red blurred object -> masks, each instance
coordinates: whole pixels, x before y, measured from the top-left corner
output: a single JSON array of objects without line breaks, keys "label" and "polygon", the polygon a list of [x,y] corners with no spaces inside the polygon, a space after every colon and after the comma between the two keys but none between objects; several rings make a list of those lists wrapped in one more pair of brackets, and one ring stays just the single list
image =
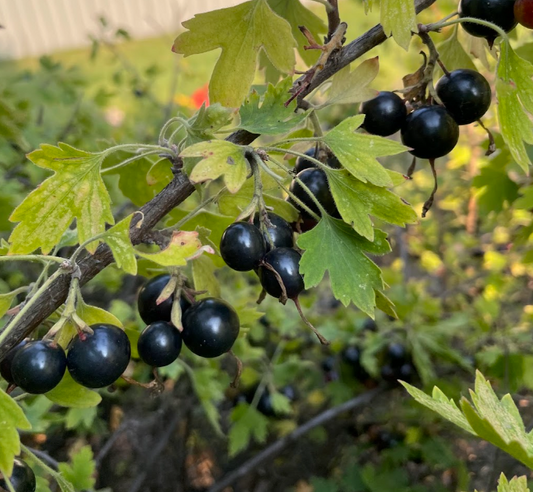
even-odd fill
[{"label": "red blurred object", "polygon": [[207,82],[205,85],[198,89],[192,94],[191,98],[195,107],[199,109],[205,103],[206,107],[210,106],[209,105],[208,84]]}]

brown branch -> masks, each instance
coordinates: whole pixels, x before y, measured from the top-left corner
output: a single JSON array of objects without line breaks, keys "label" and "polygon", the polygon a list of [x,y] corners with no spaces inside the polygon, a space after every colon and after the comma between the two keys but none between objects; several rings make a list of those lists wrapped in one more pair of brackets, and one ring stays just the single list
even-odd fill
[{"label": "brown branch", "polygon": [[294,431],[273,443],[258,454],[245,462],[238,468],[231,472],[209,489],[209,492],[221,492],[241,478],[255,470],[261,465],[279,455],[286,447],[295,442],[313,429],[330,421],[336,418],[345,412],[350,411],[367,404],[383,391],[382,387],[368,391],[342,404],[324,411],[315,417],[299,427]]},{"label": "brown branch", "polygon": [[340,18],[338,6],[338,0],[328,0],[332,7],[332,9],[327,11],[328,21],[328,35],[327,39],[329,40],[337,29],[340,23]]},{"label": "brown branch", "polygon": [[[0,361],[7,352],[35,329],[38,325],[55,311],[66,299],[68,291],[70,277],[64,274],[52,284],[46,295],[40,298],[33,309],[20,319],[16,326],[12,327],[9,321],[4,329],[10,329],[10,333],[0,346]],[[137,228],[133,223],[130,231],[131,239],[134,244],[142,242],[145,236],[162,218],[194,192],[194,188],[184,175],[177,174],[171,183],[147,204],[140,209],[144,216],[141,227]],[[347,65],[387,39],[380,24],[378,25],[344,47],[336,57],[331,57],[322,71],[314,77],[312,83],[303,91],[298,96],[299,101],[336,73]],[[79,285],[83,285],[114,261],[110,249],[104,245],[100,245],[94,255],[88,255],[78,262],[82,273]],[[243,145],[248,145],[260,136],[244,130],[238,130],[229,136],[227,140]],[[415,6],[417,13],[431,6],[437,0],[415,0]]]},{"label": "brown branch", "polygon": [[[309,86],[298,95],[298,101],[300,101],[340,70],[378,45],[383,43],[387,38],[380,23],[344,47],[336,57],[331,57],[322,71],[315,76]],[[417,14],[434,4],[438,0],[415,0],[415,8]]]}]

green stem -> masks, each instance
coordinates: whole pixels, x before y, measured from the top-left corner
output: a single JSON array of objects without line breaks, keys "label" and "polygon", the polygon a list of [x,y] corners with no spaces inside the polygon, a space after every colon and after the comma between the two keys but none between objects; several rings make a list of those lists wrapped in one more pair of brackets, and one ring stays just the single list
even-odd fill
[{"label": "green stem", "polygon": [[236,220],[244,220],[254,214],[256,207],[258,207],[260,212],[266,211],[266,205],[263,196],[263,188],[260,170],[262,163],[261,157],[254,151],[251,151],[251,158],[249,160],[253,175],[254,181],[254,187],[253,196],[251,202]]},{"label": "green stem", "polygon": [[164,153],[171,153],[173,154],[172,150],[167,147],[157,145],[139,144],[121,144],[123,145],[118,145],[110,148],[103,151],[104,158],[113,153],[121,150],[126,151],[130,151],[135,152],[139,150],[151,150],[158,151]]},{"label": "green stem", "polygon": [[226,187],[224,187],[216,194],[210,197],[203,201],[194,209],[181,219],[175,224],[171,226],[161,229],[161,231],[172,230],[179,230],[183,225],[203,211],[204,208],[211,203],[217,200],[220,194],[226,190]]},{"label": "green stem", "polygon": [[[264,147],[265,151],[277,152],[282,152],[291,154],[304,159],[308,160],[314,164],[319,168],[323,170],[329,171],[333,169],[326,165],[319,160],[314,157],[305,154],[300,152],[288,149],[282,149],[275,147],[269,147]],[[286,170],[289,168],[283,166]],[[280,165],[279,163],[276,164]],[[321,139],[316,139],[319,140]]]},{"label": "green stem", "polygon": [[442,28],[450,26],[467,22],[481,25],[492,29],[498,33],[505,41],[509,42],[509,38],[506,32],[498,26],[490,22],[483,20],[471,17],[463,17],[461,18],[444,22],[438,22],[430,26],[434,30],[442,29]]},{"label": "green stem", "polygon": [[[49,261],[45,263],[44,267],[39,276],[35,282],[27,297],[31,298],[38,289],[41,283],[47,276],[49,268],[51,267],[54,262],[53,261]],[[53,256],[55,256],[59,250],[60,249],[59,245],[60,244],[56,245],[53,251]]]},{"label": "green stem", "polygon": [[28,301],[22,308],[15,317],[11,319],[9,323],[0,334],[0,345],[2,344],[12,330],[17,324],[34,305],[41,295],[43,295],[56,279],[62,275],[67,273],[65,268],[61,267],[55,272],[50,276]]},{"label": "green stem", "polygon": [[0,256],[0,262],[5,261],[5,262],[12,261],[39,261],[45,263],[51,262],[55,262],[60,264],[64,262],[65,258],[58,257],[54,256],[40,255],[15,255],[11,256]]},{"label": "green stem", "polygon": [[74,252],[70,258],[70,262],[74,265],[78,257],[86,246],[108,235],[108,231],[104,232],[99,234],[87,240],[78,246],[78,247]]},{"label": "green stem", "polygon": [[282,340],[277,346],[269,365],[270,366],[270,370],[261,380],[255,393],[251,403],[249,407],[256,408],[259,401],[271,375],[272,367],[275,367],[285,348],[286,342]]},{"label": "green stem", "polygon": [[142,159],[150,155],[158,154],[162,153],[158,150],[154,150],[152,151],[146,152],[142,154],[137,155],[127,159],[115,165],[101,170],[99,174],[105,174],[111,172],[115,170],[123,167],[129,164],[134,161]]},{"label": "green stem", "polygon": [[169,127],[175,122],[179,121],[179,117],[174,117],[170,119],[162,126],[162,127],[160,131],[158,141],[160,146],[163,146],[165,134]]},{"label": "green stem", "polygon": [[[44,469],[45,472],[51,476],[59,483],[59,480],[69,483],[65,478],[63,478],[61,474],[52,468],[48,465],[27,447],[21,443],[21,447],[25,454],[29,455],[40,467]],[[64,490],[64,487],[59,487],[63,490]]]},{"label": "green stem", "polygon": [[168,145],[171,146],[176,136],[184,127],[183,123],[182,125],[179,125],[172,133],[168,139]]},{"label": "green stem", "polygon": [[323,138],[323,133],[318,116],[317,112],[313,109],[311,112],[310,117],[312,125],[313,125],[315,137],[319,138]]}]

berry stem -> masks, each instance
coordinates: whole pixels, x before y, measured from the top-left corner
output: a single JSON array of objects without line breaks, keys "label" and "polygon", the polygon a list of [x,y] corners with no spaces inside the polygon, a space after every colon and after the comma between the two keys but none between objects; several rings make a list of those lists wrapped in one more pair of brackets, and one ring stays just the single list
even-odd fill
[{"label": "berry stem", "polygon": [[237,366],[237,370],[235,376],[233,380],[230,384],[230,387],[234,388],[238,388],[243,369],[243,364],[240,358],[236,356],[233,350],[229,350],[228,353],[235,361]]},{"label": "berry stem", "polygon": [[256,208],[259,209],[260,213],[266,212],[266,205],[263,196],[263,187],[260,170],[263,162],[260,156],[254,151],[252,151],[246,154],[250,164],[254,181],[254,189],[252,199],[248,206],[247,206],[237,218],[236,221],[244,220],[252,217],[256,210]]},{"label": "berry stem", "polygon": [[322,345],[329,345],[330,342],[322,335],[317,330],[306,317],[302,309],[298,298],[296,297],[296,298],[292,299],[294,303],[301,318],[304,322],[313,332],[317,337]]},{"label": "berry stem", "polygon": [[172,124],[176,122],[180,122],[181,124],[179,128],[183,127],[183,122],[181,117],[173,117],[168,120],[162,127],[160,131],[158,141],[160,146],[163,146],[165,142],[165,135],[168,129]]},{"label": "berry stem", "polygon": [[485,154],[485,156],[489,156],[496,152],[497,148],[496,143],[494,137],[492,133],[484,124],[480,118],[479,120],[477,120],[478,124],[485,130],[488,136],[489,141],[489,145],[487,150]]},{"label": "berry stem", "polygon": [[45,263],[51,262],[55,262],[61,264],[65,261],[65,258],[55,256],[39,255],[10,255],[8,256],[0,256],[0,262],[19,261],[39,261]]},{"label": "berry stem", "polygon": [[477,24],[487,27],[497,32],[505,41],[509,42],[509,38],[506,32],[498,26],[490,22],[483,20],[471,17],[462,17],[462,18],[451,20],[445,22],[441,21],[433,24],[427,25],[428,30],[434,31],[438,31],[443,28],[458,24],[465,23],[465,22]]},{"label": "berry stem", "polygon": [[126,166],[132,162],[142,159],[150,155],[160,154],[162,152],[158,150],[152,150],[132,157],[125,160],[115,165],[101,170],[99,174],[106,174]]},{"label": "berry stem", "polygon": [[225,186],[216,194],[208,198],[203,201],[194,209],[172,226],[162,229],[162,231],[171,230],[178,230],[185,224],[204,210],[204,208],[213,202],[215,202],[222,193],[227,190]]},{"label": "berry stem", "polygon": [[422,218],[426,217],[427,213],[431,208],[433,204],[435,195],[437,191],[438,187],[438,183],[437,174],[435,167],[435,159],[430,159],[429,161],[431,169],[433,174],[434,180],[434,187],[430,196],[427,201],[423,204]]}]

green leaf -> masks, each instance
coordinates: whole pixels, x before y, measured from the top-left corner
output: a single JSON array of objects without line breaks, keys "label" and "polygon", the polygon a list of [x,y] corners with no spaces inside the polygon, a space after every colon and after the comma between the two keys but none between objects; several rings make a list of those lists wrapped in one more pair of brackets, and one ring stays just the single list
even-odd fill
[{"label": "green leaf", "polygon": [[90,446],[87,445],[82,447],[75,453],[71,457],[70,464],[66,463],[59,463],[59,470],[69,482],[71,482],[76,490],[89,490],[94,488],[96,480],[95,479],[96,466],[93,457],[93,453]]},{"label": "green leaf", "polygon": [[31,426],[23,411],[13,399],[2,390],[0,388],[0,436],[2,436],[0,440],[0,471],[6,475],[11,476],[13,468],[14,457],[20,454],[21,448],[19,435],[17,429],[26,430],[31,429]]},{"label": "green leaf", "polygon": [[205,103],[189,121],[189,125],[185,129],[187,133],[187,137],[185,145],[187,147],[196,143],[208,140],[214,139],[216,132],[231,122],[231,118],[232,110],[224,107],[218,103],[215,103],[206,108]]},{"label": "green leaf", "polygon": [[16,297],[17,293],[14,291],[4,294],[0,294],[0,317],[4,316],[6,313],[10,308],[13,301]]},{"label": "green leaf", "polygon": [[228,452],[231,458],[247,447],[252,439],[260,443],[265,442],[267,435],[268,419],[264,416],[256,409],[246,404],[242,403],[234,408],[231,415],[231,419],[233,423],[229,432],[229,447]]},{"label": "green leaf", "polygon": [[25,120],[27,120],[27,115],[21,113],[13,107],[2,97],[0,100],[0,139],[4,139],[7,141],[16,145],[25,151],[28,149],[29,145],[23,135],[21,129]]},{"label": "green leaf", "polygon": [[515,477],[509,482],[503,473],[500,475],[497,492],[529,492],[527,477],[524,476],[520,477]]},{"label": "green leaf", "polygon": [[448,399],[440,389],[435,386],[431,397],[408,383],[402,382],[402,384],[413,398],[419,403],[432,410],[451,422],[472,434],[475,434],[475,432],[459,409],[457,405],[452,399]]},{"label": "green leaf", "polygon": [[77,313],[79,317],[89,325],[100,323],[105,323],[114,325],[119,327],[123,327],[122,323],[117,317],[101,308],[94,306],[89,305],[85,303],[81,297],[78,297],[76,308]]},{"label": "green leaf", "polygon": [[[105,223],[113,224],[114,220],[110,207],[110,198],[100,174],[104,153],[91,153],[80,150],[60,142],[57,147],[43,144],[40,149],[30,153],[28,157],[36,166],[54,171],[54,175],[45,180],[37,189],[30,193],[11,215],[10,220],[18,223],[10,237],[11,248],[10,254],[29,254],[40,247],[43,253],[47,254],[59,241],[74,219],[76,219],[80,243],[83,242],[105,231]],[[94,244],[90,251],[94,251],[98,245]]]},{"label": "green leaf", "polygon": [[458,26],[455,27],[451,36],[437,46],[440,58],[448,70],[451,71],[458,69],[466,69],[477,70],[471,58],[467,53],[458,39]]},{"label": "green leaf", "polygon": [[397,44],[407,51],[411,40],[412,32],[418,32],[414,2],[413,0],[381,0],[381,22],[384,31],[387,36],[392,35]]},{"label": "green leaf", "polygon": [[350,64],[335,74],[328,92],[327,100],[318,107],[321,108],[334,104],[353,104],[365,101],[375,97],[379,92],[368,87],[376,77],[379,71],[379,58],[375,57],[365,61],[352,71],[350,71]]},{"label": "green leaf", "polygon": [[212,259],[206,256],[201,256],[192,263],[192,271],[195,290],[200,291],[207,291],[207,295],[218,298],[221,297],[221,292],[220,285],[215,275],[216,267],[213,262]]},{"label": "green leaf", "polygon": [[210,102],[219,103],[226,107],[238,107],[246,96],[254,78],[259,52],[263,49],[274,66],[283,73],[291,73],[295,64],[294,49],[296,45],[288,22],[274,13],[265,0],[250,0],[234,7],[216,10],[198,15],[182,24],[188,31],[178,36],[174,42],[173,51],[188,56],[221,48],[222,52],[215,66],[210,83],[209,90]]},{"label": "green leaf", "polygon": [[117,267],[121,269],[126,273],[133,275],[137,275],[137,263],[133,246],[130,239],[130,224],[133,216],[130,215],[108,230],[102,238],[111,250]]},{"label": "green leaf", "polygon": [[373,317],[376,300],[375,290],[383,290],[384,284],[380,270],[364,253],[380,255],[390,252],[390,246],[383,232],[376,230],[374,242],[367,241],[342,221],[330,218],[323,218],[313,229],[299,236],[298,245],[305,251],[300,261],[300,271],[304,277],[306,289],[318,285],[328,270],[333,295],[346,306],[352,302],[363,311]]},{"label": "green leaf", "polygon": [[249,166],[245,155],[246,149],[243,147],[224,140],[211,140],[211,141],[199,143],[187,148],[180,153],[181,157],[201,157],[203,160],[196,164],[189,176],[192,183],[199,183],[216,179],[224,174],[224,182],[230,192],[234,193],[238,191],[247,179]]},{"label": "green leaf", "polygon": [[287,99],[287,95],[292,83],[291,77],[287,77],[275,86],[269,84],[266,92],[262,99],[262,104],[260,105],[261,99],[260,95],[254,90],[250,93],[241,107],[240,112],[241,122],[239,127],[252,133],[261,134],[275,134],[286,133],[294,127],[301,123],[307,116],[308,112],[299,113],[295,114],[296,101],[293,101],[287,108],[284,104]]},{"label": "green leaf", "polygon": [[99,394],[80,385],[73,380],[68,371],[66,371],[64,376],[58,386],[45,394],[48,399],[61,406],[75,408],[88,408],[96,406],[100,403],[102,398]]},{"label": "green leaf", "polygon": [[368,215],[372,215],[387,222],[401,226],[411,223],[416,223],[417,219],[416,212],[398,196],[385,188],[375,186],[369,183],[364,183],[356,179],[345,171],[327,170],[329,184],[336,204],[341,215],[346,222],[352,225],[356,232],[370,240],[374,239],[374,228]]},{"label": "green leaf", "polygon": [[172,266],[184,266],[187,262],[199,256],[205,251],[214,254],[213,249],[209,246],[203,246],[199,240],[197,231],[175,231],[172,236],[169,245],[163,250],[157,253],[144,253],[137,250],[137,255],[149,260],[159,265],[167,267]]},{"label": "green leaf", "polygon": [[333,152],[346,170],[363,183],[369,182],[377,186],[392,186],[392,180],[386,169],[377,161],[377,157],[393,155],[404,152],[408,149],[399,143],[392,140],[376,136],[358,133],[354,132],[363,123],[364,115],[359,115],[346,119],[325,135],[323,140]]},{"label": "green leaf", "polygon": [[496,87],[498,102],[498,111],[501,133],[510,150],[513,157],[520,166],[527,172],[530,162],[524,142],[533,145],[533,129],[530,118],[527,113],[533,115],[533,65],[520,57],[514,52],[509,42],[504,40],[501,44],[501,52],[497,72],[498,76]]},{"label": "green leaf", "polygon": [[76,492],[72,484],[62,476],[62,474],[49,467],[46,463],[39,458],[25,446],[21,446],[29,458],[39,466],[44,469],[46,473],[53,477],[59,486],[62,492]]},{"label": "green leaf", "polygon": [[65,424],[67,429],[71,430],[74,429],[92,430],[93,423],[97,416],[97,407],[91,407],[89,408],[71,408],[67,411]]},{"label": "green leaf", "polygon": [[320,34],[327,33],[327,28],[323,21],[313,13],[301,4],[300,0],[267,0],[273,11],[288,21],[291,25],[293,38],[298,41],[298,52],[307,65],[312,65],[317,59],[318,55],[310,50],[303,49],[307,42],[298,27],[303,25],[311,32],[317,41],[320,39]]}]

